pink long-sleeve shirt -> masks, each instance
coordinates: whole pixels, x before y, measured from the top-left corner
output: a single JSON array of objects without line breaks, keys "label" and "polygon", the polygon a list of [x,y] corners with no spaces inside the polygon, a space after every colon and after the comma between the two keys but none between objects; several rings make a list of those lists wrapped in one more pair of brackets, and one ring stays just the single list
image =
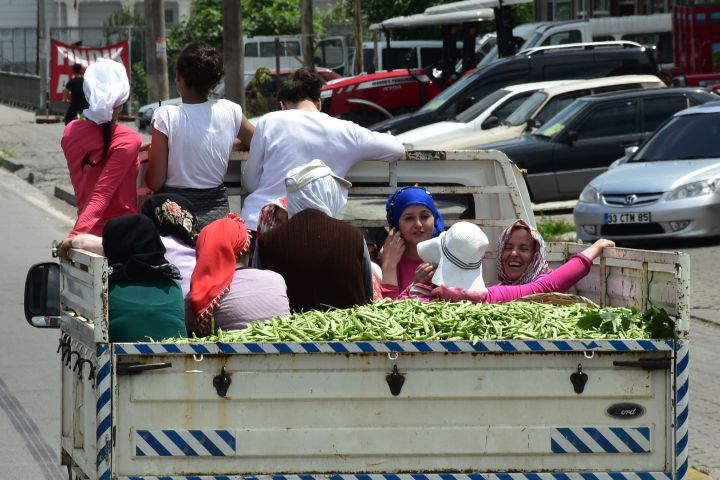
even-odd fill
[{"label": "pink long-sleeve shirt", "polygon": [[424,262],[420,259],[412,259],[402,256],[396,267],[397,275],[398,285],[387,284],[383,283],[381,286],[381,290],[383,298],[397,299],[407,295],[407,288],[413,283],[415,271],[419,265]]},{"label": "pink long-sleeve shirt", "polygon": [[121,215],[138,213],[137,206],[137,178],[139,167],[138,155],[141,144],[141,137],[136,131],[122,124],[115,125],[106,158],[98,166],[83,165],[83,158],[89,153],[90,162],[98,162],[102,156],[103,148],[102,128],[90,120],[75,120],[68,124],[64,131],[61,143],[67,162],[71,180],[74,190],[78,214],[78,218],[70,236],[85,232],[102,237],[102,229],[107,220]]},{"label": "pink long-sleeve shirt", "polygon": [[489,304],[503,302],[509,302],[525,296],[539,293],[564,292],[574,285],[581,279],[589,273],[593,261],[583,254],[579,253],[554,271],[531,283],[519,285],[494,285],[489,287],[484,291],[468,291],[464,289],[442,286],[416,284],[397,298],[416,298],[422,301],[429,301],[435,299],[455,301],[467,300],[477,303],[485,303]]}]

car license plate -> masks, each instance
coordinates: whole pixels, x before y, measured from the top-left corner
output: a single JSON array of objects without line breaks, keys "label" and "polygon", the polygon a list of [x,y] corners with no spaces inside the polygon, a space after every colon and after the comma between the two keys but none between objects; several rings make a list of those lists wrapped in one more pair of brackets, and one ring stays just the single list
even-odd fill
[{"label": "car license plate", "polygon": [[619,224],[642,223],[651,223],[651,217],[650,212],[627,212],[623,213],[604,213],[604,224]]}]

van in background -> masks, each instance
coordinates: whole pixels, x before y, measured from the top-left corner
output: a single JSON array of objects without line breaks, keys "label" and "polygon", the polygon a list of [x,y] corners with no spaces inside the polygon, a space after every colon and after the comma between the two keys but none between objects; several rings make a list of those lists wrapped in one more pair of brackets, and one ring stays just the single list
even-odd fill
[{"label": "van in background", "polygon": [[[387,43],[383,41],[377,42],[378,54],[376,69],[374,65],[374,42],[363,42],[363,71],[370,73],[379,70],[389,70],[411,68],[424,68],[439,65],[441,61],[443,44],[442,40],[395,40],[390,42],[390,48],[387,47]],[[457,48],[462,50],[462,43],[458,41]],[[355,59],[353,54],[352,65],[355,65]]]},{"label": "van in background", "polygon": [[[519,45],[519,51],[541,46],[551,46],[578,43],[623,40],[631,41],[644,45],[655,45],[657,53],[657,60],[662,68],[670,68],[673,64],[672,23],[672,17],[670,13],[592,18],[585,20],[575,20],[555,22],[539,22],[520,25],[513,29],[513,35]],[[481,61],[480,65],[484,65],[498,58],[496,47]]]}]

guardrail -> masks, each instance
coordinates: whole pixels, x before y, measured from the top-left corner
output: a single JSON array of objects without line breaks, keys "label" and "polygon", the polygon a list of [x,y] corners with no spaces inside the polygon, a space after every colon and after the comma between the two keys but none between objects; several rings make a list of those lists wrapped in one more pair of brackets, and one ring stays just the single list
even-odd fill
[{"label": "guardrail", "polygon": [[10,104],[33,109],[38,107],[40,99],[40,78],[36,75],[21,74],[8,72],[0,72],[0,85],[3,85],[0,89],[0,101]]}]

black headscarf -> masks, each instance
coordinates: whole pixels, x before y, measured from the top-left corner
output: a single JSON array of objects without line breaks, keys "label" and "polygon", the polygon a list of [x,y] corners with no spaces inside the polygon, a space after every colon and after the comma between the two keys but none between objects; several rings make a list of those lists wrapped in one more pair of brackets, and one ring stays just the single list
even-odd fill
[{"label": "black headscarf", "polygon": [[190,247],[195,247],[198,234],[198,227],[192,203],[186,198],[181,195],[172,193],[160,193],[150,197],[142,204],[141,213],[151,219],[162,236],[169,236]]},{"label": "black headscarf", "polygon": [[168,278],[181,279],[179,270],[165,259],[164,254],[166,250],[152,221],[144,215],[125,215],[108,220],[103,229],[103,248],[111,268],[110,278],[114,280],[128,280],[132,281]]}]

